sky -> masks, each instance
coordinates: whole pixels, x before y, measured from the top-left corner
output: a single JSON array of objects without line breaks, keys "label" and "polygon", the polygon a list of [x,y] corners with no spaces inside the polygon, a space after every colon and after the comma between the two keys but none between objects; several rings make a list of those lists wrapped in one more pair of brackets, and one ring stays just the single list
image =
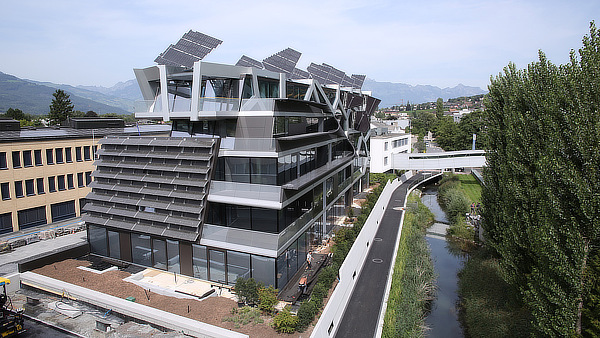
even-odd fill
[{"label": "sky", "polygon": [[289,46],[303,53],[297,66],[304,70],[311,62],[329,64],[349,74],[364,74],[375,81],[451,87],[461,84],[487,89],[491,76],[496,76],[511,62],[521,69],[538,59],[538,51],[542,50],[552,63],[561,64],[568,62],[570,49],[580,49],[583,36],[589,34],[590,21],[600,18],[600,1],[594,0],[410,0],[306,0],[298,1],[276,0],[167,1],[161,0],[103,1],[22,0],[3,2],[0,6],[0,71],[22,78],[72,85],[95,85],[109,87],[134,78],[133,69],[152,66],[156,57],[190,29],[210,35],[224,42],[203,60],[234,65],[243,54],[261,60]]}]

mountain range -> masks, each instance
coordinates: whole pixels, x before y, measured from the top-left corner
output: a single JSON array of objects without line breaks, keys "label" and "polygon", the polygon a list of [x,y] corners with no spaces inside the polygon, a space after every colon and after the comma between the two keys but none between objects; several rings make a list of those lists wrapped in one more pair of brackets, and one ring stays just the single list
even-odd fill
[{"label": "mountain range", "polygon": [[[111,87],[93,86],[75,86],[22,79],[0,72],[0,113],[6,112],[8,108],[20,109],[25,113],[36,115],[47,114],[56,89],[62,89],[69,95],[75,109],[84,112],[91,110],[99,114],[113,113],[120,114],[129,114],[133,112],[134,102],[143,99],[136,80],[120,82]],[[400,83],[380,82],[370,79],[365,79],[362,90],[371,90],[373,96],[381,99],[380,107],[389,107],[403,103],[416,103],[433,102],[440,98],[446,99],[487,93],[479,87],[471,87],[460,84],[451,88],[443,88],[427,85],[420,85],[414,86]]]}]

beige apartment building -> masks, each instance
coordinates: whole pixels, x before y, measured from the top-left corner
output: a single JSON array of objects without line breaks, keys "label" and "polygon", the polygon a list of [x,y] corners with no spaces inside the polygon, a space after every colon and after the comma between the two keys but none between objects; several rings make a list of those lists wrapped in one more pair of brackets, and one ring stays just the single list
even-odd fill
[{"label": "beige apartment building", "polygon": [[[112,123],[115,119],[108,120],[98,119],[92,120],[88,119],[82,123],[72,122],[72,128],[54,128],[20,129],[6,120],[0,122],[0,217],[0,234],[12,232],[80,216],[87,194],[92,190],[89,186],[93,179],[92,175],[99,139],[108,135],[168,135],[170,129],[169,125],[143,125],[132,127],[123,127],[123,123]],[[118,127],[106,128],[112,124]]]}]

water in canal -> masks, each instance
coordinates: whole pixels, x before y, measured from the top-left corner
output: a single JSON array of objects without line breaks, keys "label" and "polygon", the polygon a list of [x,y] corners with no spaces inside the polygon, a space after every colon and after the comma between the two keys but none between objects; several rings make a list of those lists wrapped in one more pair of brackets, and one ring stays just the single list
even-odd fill
[{"label": "water in canal", "polygon": [[453,243],[446,241],[443,235],[447,226],[448,221],[445,214],[437,202],[437,189],[434,185],[423,188],[422,202],[434,213],[436,224],[429,228],[426,239],[430,247],[432,260],[433,260],[435,272],[437,276],[436,285],[437,285],[436,296],[432,304],[431,310],[424,323],[431,329],[426,333],[430,337],[464,337],[458,319],[458,310],[457,306],[458,302],[458,278],[457,274],[462,267],[465,259],[461,252]]}]

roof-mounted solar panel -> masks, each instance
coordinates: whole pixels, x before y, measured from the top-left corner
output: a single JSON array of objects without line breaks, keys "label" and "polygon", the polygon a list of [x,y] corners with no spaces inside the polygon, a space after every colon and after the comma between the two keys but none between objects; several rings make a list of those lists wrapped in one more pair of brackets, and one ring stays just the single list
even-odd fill
[{"label": "roof-mounted solar panel", "polygon": [[189,68],[193,67],[194,62],[201,60],[223,41],[209,36],[202,33],[190,30],[189,32],[185,33],[181,39],[174,45],[171,45],[155,59],[156,63],[164,65],[177,66],[181,66]]},{"label": "roof-mounted solar panel", "polygon": [[299,59],[301,55],[301,53],[290,48],[285,49],[263,60],[263,64],[265,69],[281,73],[292,74]]},{"label": "roof-mounted solar panel", "polygon": [[262,69],[264,68],[262,63],[259,61],[251,58],[245,55],[241,55],[243,56],[237,61],[236,66],[252,67]]},{"label": "roof-mounted solar panel", "polygon": [[354,81],[353,87],[359,89],[361,89],[363,84],[366,77],[366,75],[360,75],[354,74],[351,76]]}]

